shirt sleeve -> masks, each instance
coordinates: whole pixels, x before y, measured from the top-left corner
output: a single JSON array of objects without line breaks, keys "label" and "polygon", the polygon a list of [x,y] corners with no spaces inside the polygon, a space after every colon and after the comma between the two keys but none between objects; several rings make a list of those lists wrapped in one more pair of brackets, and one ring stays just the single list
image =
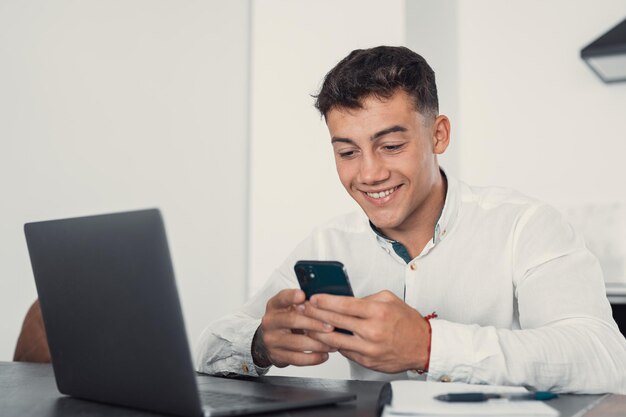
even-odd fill
[{"label": "shirt sleeve", "polygon": [[197,345],[196,365],[199,372],[215,375],[222,375],[235,374],[253,376],[260,376],[266,373],[270,369],[257,367],[253,361],[251,351],[252,340],[256,331],[260,324],[268,300],[281,290],[287,288],[295,288],[294,283],[290,277],[284,276],[282,270],[276,270],[262,289],[237,312],[223,317],[215,321],[205,328]]},{"label": "shirt sleeve", "polygon": [[311,257],[314,244],[311,237],[298,245],[294,251],[288,257],[279,269],[275,270],[266,283],[243,307],[234,313],[223,317],[213,322],[203,330],[196,347],[196,371],[214,375],[226,375],[233,374],[253,376],[262,376],[271,368],[261,368],[256,366],[253,361],[251,351],[252,340],[265,312],[267,301],[281,290],[288,288],[299,288],[293,269],[296,259],[307,259]]},{"label": "shirt sleeve", "polygon": [[519,219],[513,231],[513,277],[520,329],[508,329],[456,323],[441,319],[431,320],[432,335],[429,379],[485,384],[523,385],[537,389],[574,393],[626,393],[626,342],[612,317],[611,308],[606,296],[602,273],[598,261],[587,249],[583,241],[555,210],[545,206],[538,206],[528,211]]},{"label": "shirt sleeve", "polygon": [[248,316],[240,312],[222,318],[214,322],[203,331],[197,350],[198,354],[196,359],[197,371],[213,375],[228,375],[233,374],[253,376],[259,376],[264,374],[270,369],[256,367],[251,356],[251,345],[252,339],[260,323],[260,319]]}]

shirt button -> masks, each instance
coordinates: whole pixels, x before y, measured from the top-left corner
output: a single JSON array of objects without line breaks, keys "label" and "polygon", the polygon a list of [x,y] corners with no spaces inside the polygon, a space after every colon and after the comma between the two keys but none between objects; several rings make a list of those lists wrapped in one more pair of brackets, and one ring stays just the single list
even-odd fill
[{"label": "shirt button", "polygon": [[451,378],[447,375],[445,375],[440,378],[440,382],[451,382]]},{"label": "shirt button", "polygon": [[417,269],[417,265],[415,263],[411,263],[410,265],[410,269],[414,271]]},{"label": "shirt button", "polygon": [[247,374],[249,372],[249,368],[247,364],[247,363],[243,362],[245,363],[242,363],[242,368],[243,372]]}]

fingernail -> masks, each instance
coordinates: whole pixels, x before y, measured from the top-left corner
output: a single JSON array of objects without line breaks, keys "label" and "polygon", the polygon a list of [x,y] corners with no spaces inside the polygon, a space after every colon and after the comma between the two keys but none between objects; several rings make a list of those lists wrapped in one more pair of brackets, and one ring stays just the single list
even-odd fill
[{"label": "fingernail", "polygon": [[327,323],[324,323],[323,325],[325,329],[330,330],[334,329],[333,328],[333,326]]},{"label": "fingernail", "polygon": [[318,297],[314,296],[310,298],[310,302],[313,306],[317,306],[317,298]]},{"label": "fingernail", "polygon": [[300,312],[304,312],[305,308],[306,307],[302,304],[298,304],[297,306],[296,304],[296,309]]}]

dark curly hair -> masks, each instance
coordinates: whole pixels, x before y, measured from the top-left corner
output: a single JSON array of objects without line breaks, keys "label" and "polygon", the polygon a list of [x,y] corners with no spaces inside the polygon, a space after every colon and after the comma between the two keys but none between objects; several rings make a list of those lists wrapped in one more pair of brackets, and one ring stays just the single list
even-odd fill
[{"label": "dark curly hair", "polygon": [[326,74],[322,87],[316,97],[315,106],[325,118],[332,108],[346,108],[351,109],[362,108],[362,99],[372,96],[382,99],[388,99],[399,89],[403,90],[414,99],[415,109],[423,115],[437,116],[438,112],[438,98],[434,72],[423,57],[405,47],[380,46],[375,48],[354,50]]}]

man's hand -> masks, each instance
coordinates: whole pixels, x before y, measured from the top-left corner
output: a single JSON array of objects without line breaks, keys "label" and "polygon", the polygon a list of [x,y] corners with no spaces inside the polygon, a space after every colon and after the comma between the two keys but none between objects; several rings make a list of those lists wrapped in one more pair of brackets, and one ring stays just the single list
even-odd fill
[{"label": "man's hand", "polygon": [[383,291],[362,299],[349,297],[320,294],[313,296],[310,302],[306,303],[304,313],[307,317],[354,332],[354,336],[333,332],[309,332],[309,336],[324,344],[338,349],[341,354],[367,368],[388,373],[394,373],[410,370],[423,369],[428,358],[428,346],[430,342],[428,324],[421,314],[389,291]]},{"label": "man's hand", "polygon": [[328,360],[328,352],[337,351],[324,343],[308,336],[308,332],[322,334],[333,331],[333,327],[327,324],[306,316],[302,312],[304,308],[305,295],[303,291],[295,289],[287,289],[281,291],[268,301],[265,313],[254,337],[252,344],[252,354],[254,362],[257,366],[264,367],[272,365],[283,367],[290,365],[304,366],[320,364]]}]

